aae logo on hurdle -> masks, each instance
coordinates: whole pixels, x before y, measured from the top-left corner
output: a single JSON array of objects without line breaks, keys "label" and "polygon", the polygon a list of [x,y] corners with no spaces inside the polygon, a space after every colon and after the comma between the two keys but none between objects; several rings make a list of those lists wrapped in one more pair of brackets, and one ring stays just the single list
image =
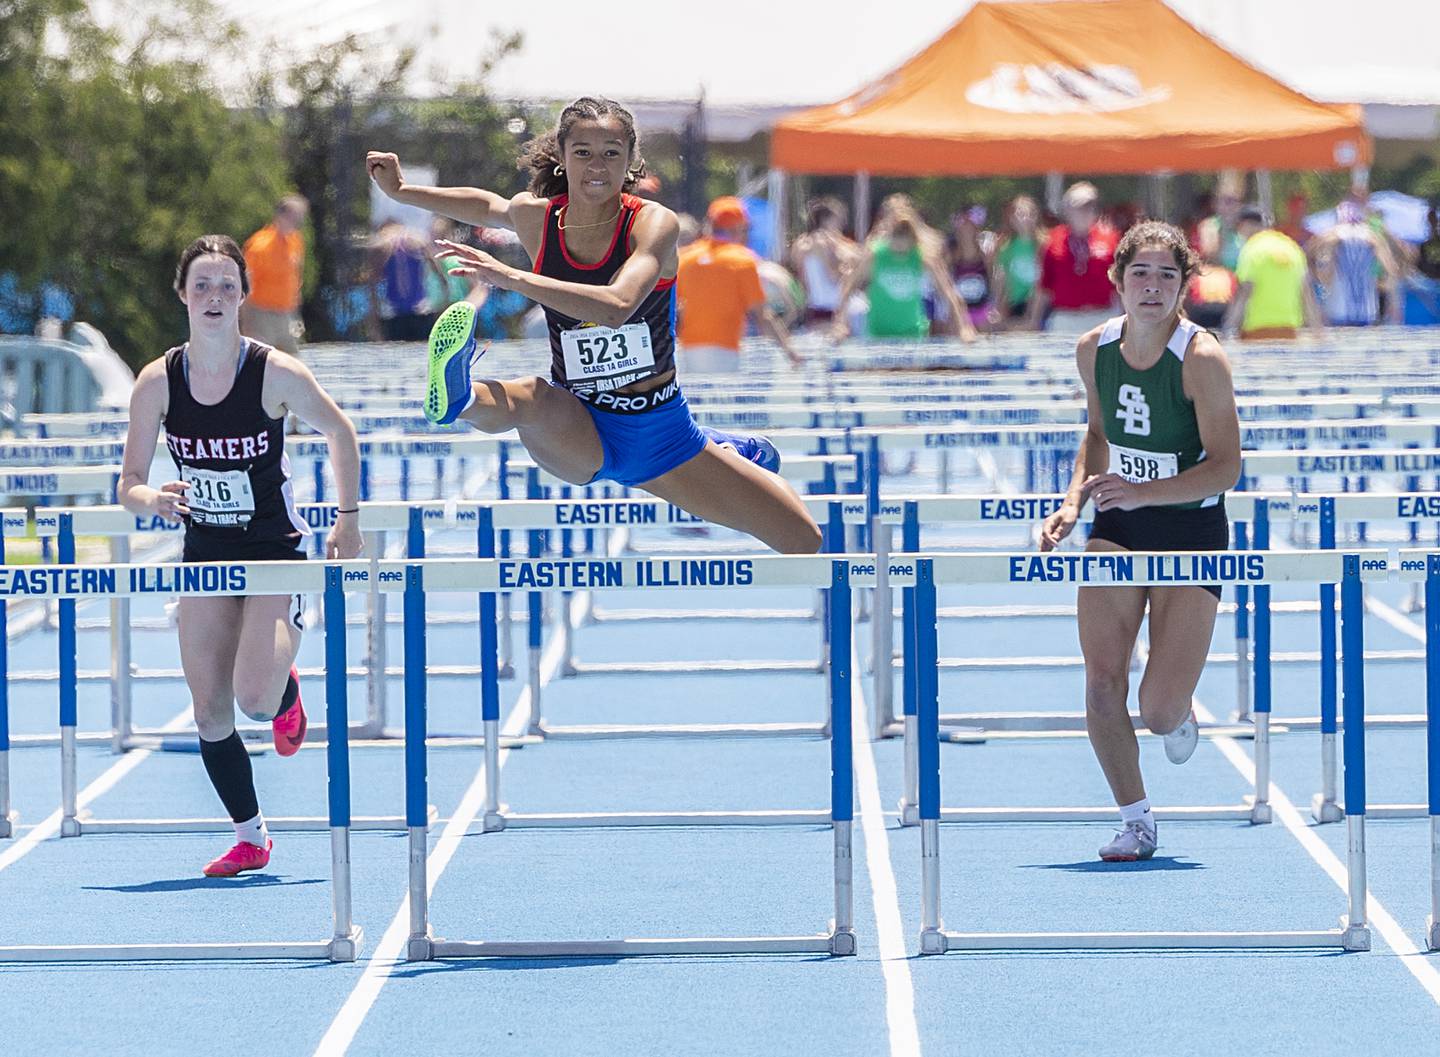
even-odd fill
[{"label": "aae logo on hurdle", "polygon": [[247,584],[246,568],[239,565],[204,565],[170,566],[157,565],[124,568],[70,567],[0,567],[0,597],[67,595],[86,595],[202,593],[239,593],[245,591]]},{"label": "aae logo on hurdle", "polygon": [[1219,583],[1264,581],[1266,575],[1264,555],[1226,553],[1208,554],[1144,555],[1137,576],[1135,555],[1086,553],[1067,555],[1051,554],[1027,556],[1011,556],[1009,560],[1009,582],[1092,583]]}]

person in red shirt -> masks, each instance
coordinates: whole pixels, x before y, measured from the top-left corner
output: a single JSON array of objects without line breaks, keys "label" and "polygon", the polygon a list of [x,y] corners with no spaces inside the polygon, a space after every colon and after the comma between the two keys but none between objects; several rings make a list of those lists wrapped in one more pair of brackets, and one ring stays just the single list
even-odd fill
[{"label": "person in red shirt", "polygon": [[1046,329],[1057,332],[1079,334],[1099,325],[1117,312],[1114,286],[1108,278],[1118,241],[1117,232],[1100,222],[1098,190],[1089,182],[1078,182],[1066,191],[1061,203],[1065,222],[1052,230],[1041,254],[1040,278],[1030,305],[1028,324],[1031,329]]}]

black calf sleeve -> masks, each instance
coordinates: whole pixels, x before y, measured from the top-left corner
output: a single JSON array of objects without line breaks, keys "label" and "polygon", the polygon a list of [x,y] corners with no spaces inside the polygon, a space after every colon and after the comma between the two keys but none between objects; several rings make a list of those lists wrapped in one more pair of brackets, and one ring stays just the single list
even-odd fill
[{"label": "black calf sleeve", "polygon": [[200,753],[210,780],[232,820],[237,823],[251,820],[259,814],[258,802],[253,780],[253,772],[249,757],[238,731],[233,731],[229,737],[215,742],[199,739]]},{"label": "black calf sleeve", "polygon": [[286,685],[282,693],[282,697],[277,716],[285,712],[292,707],[299,694],[299,688],[298,683],[294,676],[290,674],[287,678]]}]

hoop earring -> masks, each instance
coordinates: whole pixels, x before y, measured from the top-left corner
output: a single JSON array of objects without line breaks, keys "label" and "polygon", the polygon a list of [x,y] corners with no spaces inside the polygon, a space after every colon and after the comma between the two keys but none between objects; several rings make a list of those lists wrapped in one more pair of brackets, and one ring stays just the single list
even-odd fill
[{"label": "hoop earring", "polygon": [[558,164],[554,166],[552,171],[554,176],[558,177],[564,174],[564,167]]}]

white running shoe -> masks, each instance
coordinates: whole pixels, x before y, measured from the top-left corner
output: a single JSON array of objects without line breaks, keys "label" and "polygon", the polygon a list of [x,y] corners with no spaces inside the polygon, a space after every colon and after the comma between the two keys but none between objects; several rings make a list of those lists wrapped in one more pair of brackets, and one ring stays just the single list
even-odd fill
[{"label": "white running shoe", "polygon": [[1192,709],[1181,725],[1175,730],[1163,736],[1164,749],[1167,757],[1171,763],[1179,765],[1188,761],[1194,753],[1199,741],[1198,723]]},{"label": "white running shoe", "polygon": [[1154,854],[1158,845],[1158,827],[1153,830],[1137,820],[1129,823],[1108,843],[1099,849],[1099,858],[1108,862],[1131,862],[1150,859]]}]

